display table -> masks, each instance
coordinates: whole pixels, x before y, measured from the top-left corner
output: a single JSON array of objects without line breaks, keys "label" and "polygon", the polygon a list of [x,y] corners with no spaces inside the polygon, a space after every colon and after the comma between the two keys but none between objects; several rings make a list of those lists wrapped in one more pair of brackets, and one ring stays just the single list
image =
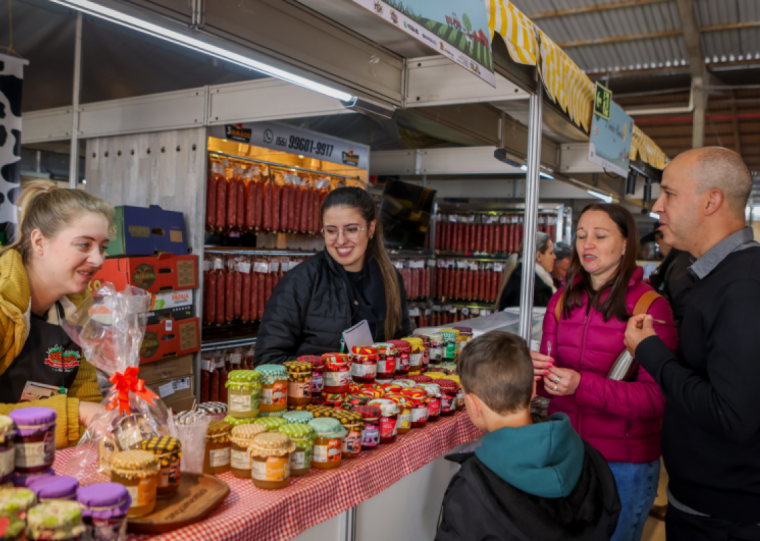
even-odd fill
[{"label": "display table", "polygon": [[[255,539],[261,541],[290,539],[310,528],[342,513],[389,488],[395,483],[462,444],[477,438],[482,433],[472,423],[464,411],[448,418],[444,417],[422,429],[416,429],[398,438],[396,443],[381,446],[374,450],[362,452],[358,458],[344,461],[338,469],[324,471],[312,469],[308,475],[291,479],[290,485],[285,489],[269,491],[256,488],[250,480],[239,479],[228,473],[218,476],[230,485],[230,493],[221,507],[204,521],[154,538],[170,540],[207,539]],[[58,475],[76,475],[75,471],[67,471],[67,461],[72,449],[57,452],[54,468]],[[144,539],[148,537],[129,535],[130,539]]]}]

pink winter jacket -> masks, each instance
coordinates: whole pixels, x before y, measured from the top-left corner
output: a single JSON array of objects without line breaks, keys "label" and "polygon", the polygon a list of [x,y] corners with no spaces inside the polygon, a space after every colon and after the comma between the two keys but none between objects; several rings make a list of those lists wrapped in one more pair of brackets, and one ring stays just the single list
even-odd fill
[{"label": "pink winter jacket", "polygon": [[[630,381],[614,381],[607,378],[608,373],[621,353],[625,350],[624,337],[627,322],[621,322],[614,316],[606,323],[602,315],[592,307],[587,315],[588,296],[584,296],[584,306],[573,310],[569,319],[556,320],[554,309],[564,288],[554,295],[549,303],[543,325],[541,353],[547,354],[547,342],[552,344],[551,354],[557,366],[578,371],[581,375],[579,386],[574,395],[550,397],[539,381],[539,394],[551,398],[548,413],[564,412],[568,415],[574,428],[582,438],[598,449],[609,462],[647,463],[657,460],[661,453],[660,424],[664,409],[665,399],[653,378],[640,365]],[[657,298],[647,311],[654,319],[665,321],[666,325],[655,323],[655,330],[667,347],[675,351],[678,339],[669,303],[663,298]],[[643,270],[638,267],[629,283],[626,299],[628,310],[631,314],[638,299],[652,287],[642,282]]]}]

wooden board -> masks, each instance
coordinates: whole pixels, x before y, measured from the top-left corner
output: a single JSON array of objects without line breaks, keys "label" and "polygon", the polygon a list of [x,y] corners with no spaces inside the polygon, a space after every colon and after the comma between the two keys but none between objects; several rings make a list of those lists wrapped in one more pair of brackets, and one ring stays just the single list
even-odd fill
[{"label": "wooden board", "polygon": [[156,506],[152,513],[144,517],[128,518],[128,531],[132,533],[145,534],[161,534],[201,521],[218,507],[224,500],[230,492],[229,486],[223,481],[214,476],[182,472],[180,486],[175,495],[169,498],[157,499]]}]

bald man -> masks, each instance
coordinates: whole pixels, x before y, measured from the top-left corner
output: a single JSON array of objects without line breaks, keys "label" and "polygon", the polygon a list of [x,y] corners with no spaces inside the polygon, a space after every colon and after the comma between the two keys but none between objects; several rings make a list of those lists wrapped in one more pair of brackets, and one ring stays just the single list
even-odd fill
[{"label": "bald man", "polygon": [[760,250],[749,228],[745,228],[745,208],[752,189],[752,176],[739,155],[727,149],[711,147],[685,152],[672,161],[663,173],[662,193],[652,210],[659,214],[664,243],[690,253],[695,261],[689,268],[696,278],[679,332],[679,352],[677,357],[655,335],[651,315],[631,318],[626,333],[626,346],[640,364],[654,377],[666,398],[661,449],[669,477],[666,529],[668,541],[731,540],[760,540]]}]

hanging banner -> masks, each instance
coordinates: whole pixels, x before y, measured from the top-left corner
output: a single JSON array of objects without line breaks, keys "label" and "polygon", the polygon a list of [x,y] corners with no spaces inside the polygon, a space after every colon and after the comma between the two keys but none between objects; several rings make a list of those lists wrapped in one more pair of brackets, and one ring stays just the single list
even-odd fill
[{"label": "hanging banner", "polygon": [[23,77],[23,69],[28,61],[15,57],[0,54],[0,210],[0,232],[5,232],[6,237],[5,241],[11,241],[8,237],[11,230],[6,226],[10,223],[14,225],[17,221],[16,200],[19,194],[20,176],[21,144],[21,129],[22,125],[21,112]]},{"label": "hanging banner", "polygon": [[329,162],[367,170],[369,169],[369,146],[359,144],[327,135],[276,122],[256,122],[221,125],[210,127],[210,135],[214,137],[304,156]]},{"label": "hanging banner", "polygon": [[634,121],[625,111],[612,100],[612,92],[597,83],[591,132],[589,146],[588,161],[601,166],[605,169],[622,177],[627,177],[631,154],[632,140],[634,128]]},{"label": "hanging banner", "polygon": [[438,53],[449,58],[495,87],[496,83],[492,60],[491,41],[492,34],[489,28],[487,9],[484,0],[352,0],[356,3],[369,10],[414,38],[432,48]]}]

